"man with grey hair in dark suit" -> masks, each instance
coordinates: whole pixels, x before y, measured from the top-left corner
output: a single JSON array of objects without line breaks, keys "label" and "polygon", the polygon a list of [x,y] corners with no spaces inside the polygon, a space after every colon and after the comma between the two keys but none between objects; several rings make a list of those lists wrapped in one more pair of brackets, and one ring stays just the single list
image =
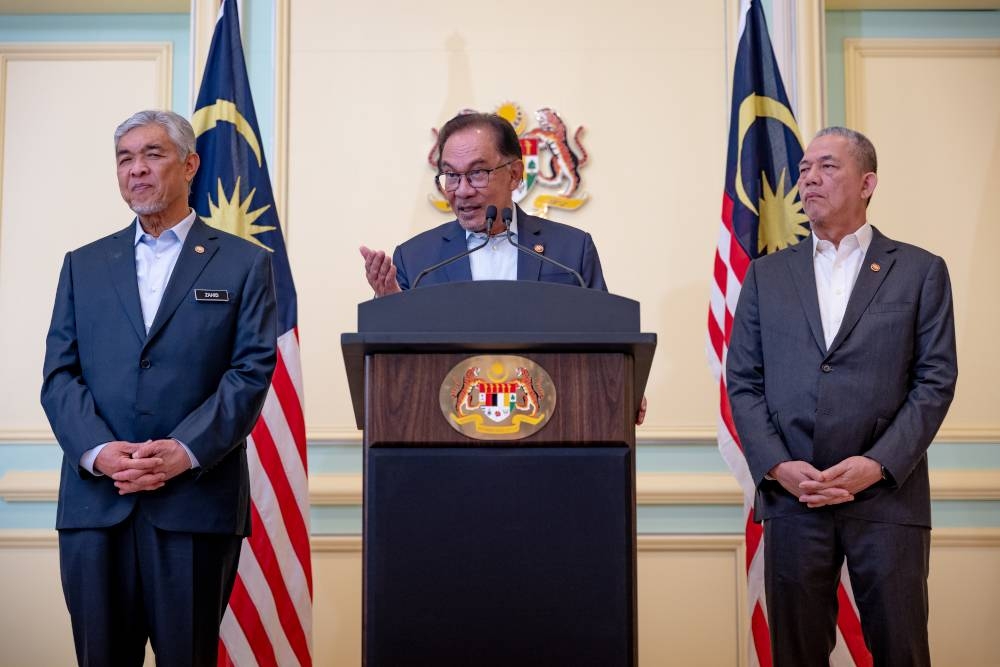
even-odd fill
[{"label": "man with grey hair in dark suit", "polygon": [[262,408],[276,361],[276,312],[270,253],[248,241],[205,225],[188,204],[190,184],[200,164],[193,129],[186,119],[170,111],[150,110],[135,113],[115,130],[114,141],[120,194],[137,216],[126,228],[67,253],[61,270],[46,347],[41,402],[64,454],[57,512],[61,577],[80,665],[142,666],[148,638],[160,667],[215,667],[220,623],[235,581],[242,541],[251,528],[247,439]]},{"label": "man with grey hair in dark suit", "polygon": [[727,384],[734,420],[757,490],[755,519],[764,522],[765,590],[775,667],[827,666],[836,641],[837,587],[845,558],[866,644],[878,666],[929,666],[927,585],[931,521],[927,451],[951,404],[958,375],[950,280],[944,260],[920,248],[887,238],[867,222],[866,208],[877,184],[875,148],[863,134],[833,126],[819,132],[807,148],[799,167],[799,194],[813,231],[810,239],[752,262],[745,279],[735,316],[727,363]]}]

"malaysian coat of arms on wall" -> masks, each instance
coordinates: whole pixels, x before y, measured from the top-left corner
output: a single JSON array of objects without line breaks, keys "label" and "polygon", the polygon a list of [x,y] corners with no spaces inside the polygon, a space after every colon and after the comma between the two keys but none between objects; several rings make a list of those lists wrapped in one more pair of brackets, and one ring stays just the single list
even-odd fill
[{"label": "malaysian coat of arms on wall", "polygon": [[[555,110],[547,107],[539,108],[534,115],[538,126],[530,130],[519,105],[507,101],[493,111],[511,123],[520,140],[525,170],[521,185],[513,194],[513,200],[534,215],[546,216],[550,208],[576,210],[588,200],[589,194],[580,191],[582,167],[587,164],[589,156],[580,140],[585,128],[579,125],[570,139],[569,127]],[[451,213],[451,209],[438,185],[438,192],[429,196],[431,204],[442,213]],[[435,143],[428,155],[428,161],[433,169],[438,170],[436,144],[438,129],[432,129]],[[535,186],[549,191],[531,195]],[[459,113],[474,113],[476,110],[466,109]]]}]

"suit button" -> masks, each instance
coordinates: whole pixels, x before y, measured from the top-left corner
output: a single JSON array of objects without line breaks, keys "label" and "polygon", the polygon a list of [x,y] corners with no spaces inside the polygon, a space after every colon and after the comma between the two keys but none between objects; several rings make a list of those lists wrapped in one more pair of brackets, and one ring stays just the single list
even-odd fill
[{"label": "suit button", "polygon": [[149,359],[142,359],[139,364],[141,369],[147,369],[151,367],[151,363]]},{"label": "suit button", "polygon": [[821,369],[824,373],[828,373],[832,371],[833,369],[832,365],[828,364],[822,364]]}]

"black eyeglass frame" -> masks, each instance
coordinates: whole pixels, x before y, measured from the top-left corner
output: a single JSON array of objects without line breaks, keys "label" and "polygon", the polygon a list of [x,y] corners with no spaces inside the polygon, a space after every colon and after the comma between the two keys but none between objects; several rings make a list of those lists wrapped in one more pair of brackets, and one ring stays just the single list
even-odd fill
[{"label": "black eyeglass frame", "polygon": [[[519,159],[516,158],[490,169],[475,169],[464,172],[449,172],[439,171],[434,178],[439,191],[444,192],[453,192],[460,188],[463,176],[472,188],[479,190],[486,188],[489,184],[489,180],[493,172],[503,168],[512,164]],[[474,173],[477,179],[481,178],[480,174],[485,174],[485,180],[482,185],[476,185],[473,181]],[[448,188],[447,183],[449,178],[455,178],[454,188]]]}]

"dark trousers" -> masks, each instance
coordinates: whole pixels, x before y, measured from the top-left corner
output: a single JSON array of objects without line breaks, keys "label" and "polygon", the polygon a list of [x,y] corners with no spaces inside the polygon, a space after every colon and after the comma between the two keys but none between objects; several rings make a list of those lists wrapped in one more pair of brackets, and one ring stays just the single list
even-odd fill
[{"label": "dark trousers", "polygon": [[845,558],[866,644],[873,657],[875,667],[929,667],[927,578],[929,568],[930,530],[922,527],[873,522],[847,517],[835,510],[819,510],[765,521],[765,588],[774,667],[828,667],[830,654],[836,644],[837,592],[841,569]]},{"label": "dark trousers", "polygon": [[64,594],[71,617],[76,653],[80,666],[107,667],[142,666],[147,638],[151,641],[158,667],[215,666],[217,661],[219,626],[235,580],[242,538],[232,535],[198,534],[164,531],[150,524],[138,507],[124,522],[108,528],[59,530],[60,566]]}]

